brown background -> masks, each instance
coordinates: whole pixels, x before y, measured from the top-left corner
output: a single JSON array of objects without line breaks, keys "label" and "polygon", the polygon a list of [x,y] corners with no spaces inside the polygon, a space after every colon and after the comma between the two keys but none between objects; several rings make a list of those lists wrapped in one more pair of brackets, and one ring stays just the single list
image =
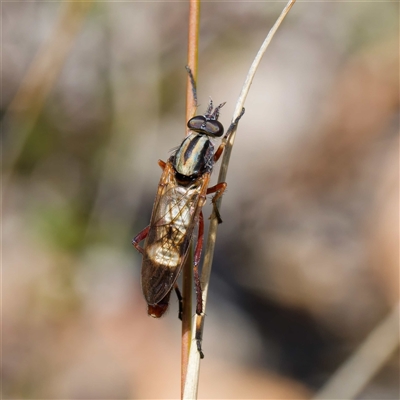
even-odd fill
[{"label": "brown background", "polygon": [[[179,398],[180,329],[174,297],[168,315],[157,321],[147,316],[139,280],[141,259],[129,242],[148,223],[159,176],[158,158],[165,160],[183,138],[188,4],[184,2],[108,2],[83,5],[78,3],[2,2],[3,228],[2,283],[3,398],[101,399],[106,398]],[[270,46],[253,83],[233,151],[223,207],[209,297],[199,395],[203,398],[302,399],[320,387],[398,300],[398,225],[399,4],[386,2],[300,2],[295,5]],[[249,65],[285,3],[254,2],[205,2],[202,6],[198,76],[199,112],[205,110],[210,95],[216,103],[227,101],[219,119],[227,127]],[[364,399],[393,399],[398,397],[397,353],[360,396]]]}]

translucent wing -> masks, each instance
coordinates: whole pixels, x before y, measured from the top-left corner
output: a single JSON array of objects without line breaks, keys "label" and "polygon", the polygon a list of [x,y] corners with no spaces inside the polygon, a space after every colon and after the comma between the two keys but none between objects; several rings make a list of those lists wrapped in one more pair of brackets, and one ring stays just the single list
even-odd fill
[{"label": "translucent wing", "polygon": [[205,196],[211,174],[206,173],[198,179],[185,186],[178,183],[175,178],[175,173],[172,165],[168,162],[165,167],[160,181],[157,195],[153,209],[148,236],[144,245],[144,254],[142,266],[142,290],[147,302],[152,305],[160,302],[171,290],[181,270],[187,254],[199,213],[205,201]]}]

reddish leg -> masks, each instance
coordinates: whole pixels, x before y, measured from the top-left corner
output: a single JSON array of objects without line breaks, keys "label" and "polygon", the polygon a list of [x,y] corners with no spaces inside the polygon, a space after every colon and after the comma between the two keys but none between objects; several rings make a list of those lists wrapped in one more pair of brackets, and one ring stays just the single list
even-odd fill
[{"label": "reddish leg", "polygon": [[214,162],[217,162],[222,154],[223,151],[225,147],[226,143],[225,141],[221,143],[214,155]]},{"label": "reddish leg", "polygon": [[220,215],[216,202],[223,194],[226,189],[227,185],[225,182],[221,182],[207,189],[207,194],[216,193],[212,200],[214,211],[219,224],[223,222]]},{"label": "reddish leg", "polygon": [[164,161],[160,160],[158,160],[158,164],[161,168],[163,170],[165,169],[166,163]]},{"label": "reddish leg", "polygon": [[151,226],[148,226],[144,229],[137,235],[135,237],[132,241],[132,244],[143,256],[144,252],[143,248],[139,246],[139,243],[144,239],[147,237],[150,227]]},{"label": "reddish leg", "polygon": [[204,235],[204,220],[202,211],[200,211],[199,218],[199,222],[198,237],[195,251],[194,256],[194,276],[197,302],[196,307],[196,314],[201,315],[203,307],[202,306],[202,292],[200,279],[199,275],[198,266],[200,262],[202,249],[203,245]]}]

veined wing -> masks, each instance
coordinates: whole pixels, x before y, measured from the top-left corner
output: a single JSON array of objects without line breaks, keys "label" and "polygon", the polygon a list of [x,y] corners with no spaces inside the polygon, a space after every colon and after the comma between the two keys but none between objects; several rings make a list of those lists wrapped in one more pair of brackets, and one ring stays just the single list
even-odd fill
[{"label": "veined wing", "polygon": [[171,290],[180,272],[186,257],[199,213],[205,201],[205,196],[211,174],[205,174],[195,181],[186,186],[180,185],[176,182],[173,166],[168,162],[165,167],[160,183],[152,214],[149,232],[144,247],[144,253],[142,268],[142,290],[147,302],[151,304],[157,304]]}]

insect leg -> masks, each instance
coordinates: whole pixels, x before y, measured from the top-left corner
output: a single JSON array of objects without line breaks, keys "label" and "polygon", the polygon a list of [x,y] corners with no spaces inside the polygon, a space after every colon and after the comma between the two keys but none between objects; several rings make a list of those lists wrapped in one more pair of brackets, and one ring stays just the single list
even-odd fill
[{"label": "insect leg", "polygon": [[185,67],[188,73],[192,88],[192,92],[196,108],[197,108],[197,94],[196,83],[191,70],[189,66],[185,66]]},{"label": "insect leg", "polygon": [[180,320],[182,320],[183,310],[183,299],[182,295],[178,286],[179,285],[175,283],[174,288],[178,299],[179,305],[179,311],[178,316]]},{"label": "insect leg", "polygon": [[148,226],[145,228],[137,235],[135,237],[132,241],[132,244],[136,249],[138,251],[142,254],[144,254],[144,252],[143,248],[139,246],[139,243],[144,239],[147,237],[150,227],[151,226]]},{"label": "insect leg", "polygon": [[222,154],[223,151],[226,145],[226,141],[223,141],[218,148],[214,155],[214,162],[217,162]]},{"label": "insect leg", "polygon": [[204,315],[202,315],[203,310],[202,301],[202,295],[201,284],[199,276],[198,267],[200,261],[203,244],[204,234],[204,219],[202,210],[199,215],[199,222],[198,239],[194,255],[194,275],[196,290],[197,299],[196,312],[197,316],[196,321],[196,331],[195,336],[197,348],[201,359],[203,359],[204,355],[201,344],[202,340],[202,331],[201,327],[204,322]]},{"label": "insect leg", "polygon": [[195,337],[196,341],[197,349],[200,355],[201,360],[202,359],[204,358],[204,354],[202,350],[202,327],[204,323],[204,315],[198,315],[196,319],[196,326]]},{"label": "insect leg", "polygon": [[160,160],[158,160],[158,164],[161,168],[163,170],[165,169],[166,163],[164,161]]},{"label": "insect leg", "polygon": [[214,162],[217,162],[222,154],[227,142],[227,140],[229,136],[237,127],[239,121],[243,115],[246,109],[242,108],[241,114],[232,122],[225,135],[222,142],[218,148],[214,155]]},{"label": "insect leg", "polygon": [[196,314],[201,315],[203,310],[202,303],[202,292],[201,285],[198,268],[200,261],[203,244],[204,236],[204,220],[202,211],[200,211],[199,218],[199,222],[198,237],[194,255],[194,276],[196,292]]},{"label": "insect leg", "polygon": [[218,224],[223,222],[220,215],[216,202],[222,195],[226,189],[227,185],[225,182],[221,182],[207,189],[207,194],[216,193],[212,200],[214,211],[218,220]]},{"label": "insect leg", "polygon": [[242,108],[240,115],[232,122],[227,131],[225,135],[224,134],[224,139],[228,138],[231,133],[236,129],[238,124],[240,120],[244,114],[245,112],[245,108]]}]

